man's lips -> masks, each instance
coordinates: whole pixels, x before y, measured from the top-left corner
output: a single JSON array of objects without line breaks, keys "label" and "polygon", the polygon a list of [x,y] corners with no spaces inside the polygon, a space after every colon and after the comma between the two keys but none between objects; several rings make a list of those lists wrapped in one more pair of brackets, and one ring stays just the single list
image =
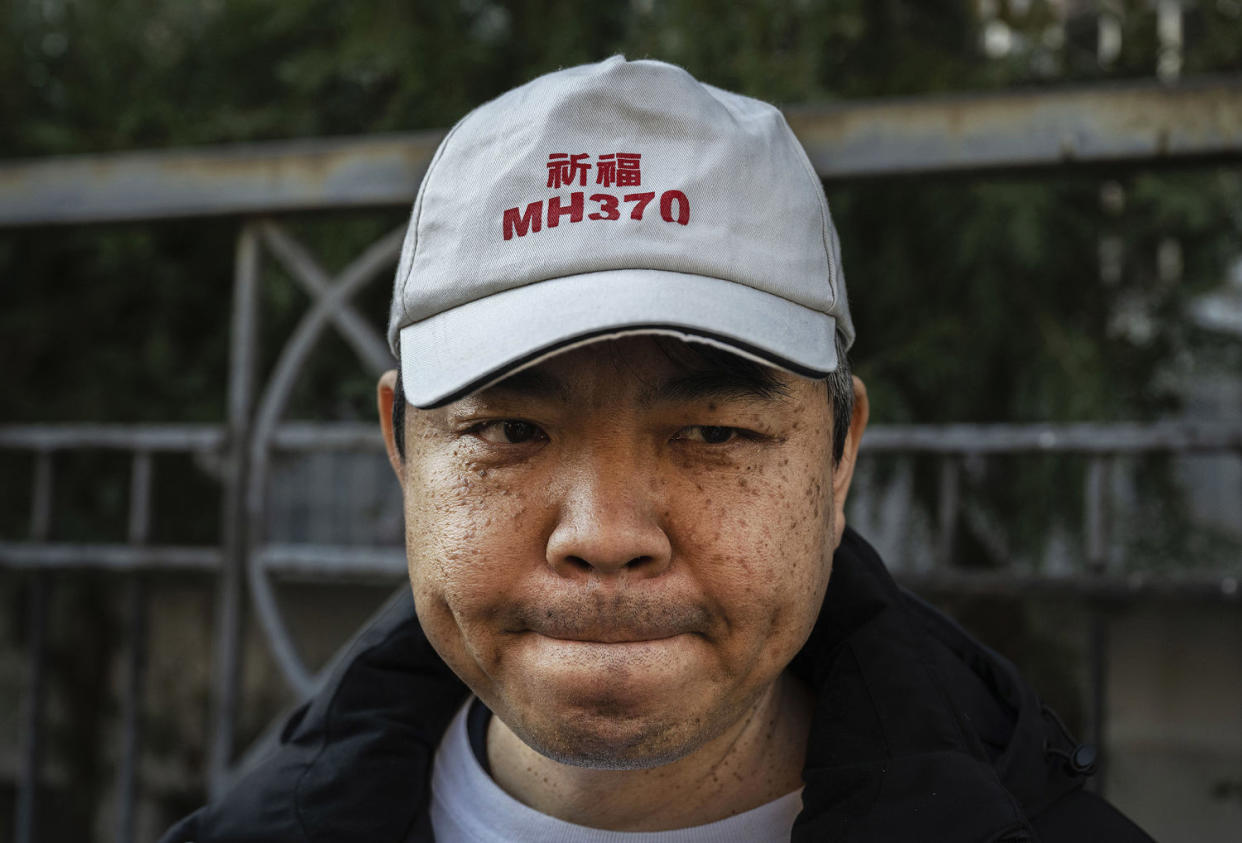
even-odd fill
[{"label": "man's lips", "polygon": [[665,640],[685,633],[681,630],[667,632],[662,630],[658,631],[651,631],[603,629],[576,631],[568,635],[557,633],[552,633],[536,630],[532,631],[549,638],[561,641],[600,644],[617,644],[636,643]]},{"label": "man's lips", "polygon": [[513,611],[512,623],[505,626],[516,632],[533,632],[548,638],[567,641],[607,644],[635,643],[662,640],[685,634],[704,633],[709,627],[709,614],[699,606],[675,603],[671,604],[609,600],[603,605],[588,601],[584,604],[528,606],[518,607]]}]

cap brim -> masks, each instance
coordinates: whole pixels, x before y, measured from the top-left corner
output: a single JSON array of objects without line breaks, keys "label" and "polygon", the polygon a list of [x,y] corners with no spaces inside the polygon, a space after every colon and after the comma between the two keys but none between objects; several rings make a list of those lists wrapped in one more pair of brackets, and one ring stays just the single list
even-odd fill
[{"label": "cap brim", "polygon": [[624,269],[557,278],[507,290],[457,307],[400,329],[399,336],[403,385],[407,402],[424,410],[450,403],[556,354],[587,343],[633,334],[665,334],[688,341],[707,343],[757,361],[807,377],[822,378],[836,369],[835,320],[822,312],[748,286],[716,278],[667,271]]}]

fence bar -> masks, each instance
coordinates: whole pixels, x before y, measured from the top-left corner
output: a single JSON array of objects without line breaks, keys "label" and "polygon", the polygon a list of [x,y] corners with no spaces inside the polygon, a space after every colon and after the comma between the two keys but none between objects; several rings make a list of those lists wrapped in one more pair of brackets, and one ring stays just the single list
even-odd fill
[{"label": "fence bar", "polygon": [[[128,579],[126,586],[126,601],[129,619],[126,685],[123,703],[123,742],[117,789],[117,843],[131,843],[134,839],[134,817],[139,790],[138,775],[140,759],[143,690],[146,668],[147,646],[147,598],[144,574],[136,570]],[[131,477],[128,540],[134,546],[146,545],[149,534],[152,475],[152,458],[150,452],[138,451],[134,455]]]},{"label": "fence bar", "polygon": [[404,577],[408,572],[404,547],[360,547],[354,546],[338,547],[314,544],[269,544],[256,550],[255,562],[265,571],[289,578],[341,580],[360,578],[387,580]]},{"label": "fence bar", "polygon": [[[1133,454],[1150,453],[1213,453],[1242,452],[1242,422],[1185,422],[901,425],[870,425],[861,445],[863,453],[990,454],[1083,453]],[[227,443],[224,427],[212,425],[139,425],[49,424],[45,425],[0,425],[0,449],[46,451],[90,449],[202,452],[221,451]],[[378,424],[362,422],[289,422],[275,426],[271,446],[281,450],[383,450]]]},{"label": "fence bar", "polygon": [[1089,462],[1085,482],[1084,496],[1086,543],[1086,559],[1088,571],[1096,575],[1103,574],[1108,567],[1109,545],[1109,479],[1112,460],[1106,456],[1093,456]]},{"label": "fence bar", "polygon": [[[1198,573],[1136,572],[1104,574],[1048,574],[1024,572],[1011,565],[998,570],[961,570],[899,571],[894,575],[906,585],[920,592],[1015,597],[1027,595],[1097,599],[1112,605],[1146,599],[1232,604],[1242,604],[1242,577],[1208,572]],[[220,566],[219,548],[131,547],[124,545],[40,545],[0,542],[0,566],[41,570],[175,571],[214,574]],[[399,546],[366,547],[276,543],[256,546],[254,561],[263,571],[278,578],[317,582],[351,580],[392,581],[405,573],[404,549]]]},{"label": "fence bar", "polygon": [[47,615],[51,586],[48,573],[38,572],[31,578],[29,605],[28,671],[29,675],[25,709],[22,720],[24,741],[19,778],[19,789],[16,816],[15,843],[35,843],[38,839],[36,821],[37,799],[41,765],[45,679]]},{"label": "fence bar", "polygon": [[283,451],[334,450],[383,452],[383,441],[378,424],[371,422],[343,422],[329,423],[307,422],[285,422],[274,430],[271,444],[274,449]]},{"label": "fence bar", "polygon": [[228,397],[228,448],[222,512],[223,557],[217,592],[212,687],[212,726],[208,762],[208,784],[213,797],[224,787],[233,750],[236,711],[241,675],[241,647],[247,543],[245,502],[249,471],[248,450],[257,359],[258,290],[261,268],[261,256],[255,224],[246,224],[239,234],[236,254]]},{"label": "fence bar", "polygon": [[98,569],[120,572],[140,569],[215,573],[221,564],[221,550],[214,546],[151,546],[137,547],[126,544],[0,542],[0,567],[15,569],[53,570]]},{"label": "fence bar", "polygon": [[[15,818],[15,843],[33,843],[37,840],[36,825],[37,797],[41,766],[46,650],[47,614],[51,585],[48,573],[38,570],[31,578],[30,587],[27,660],[29,680],[22,717],[22,747]],[[36,458],[32,495],[30,534],[32,541],[45,541],[49,535],[53,489],[52,456],[49,452],[40,452]]]},{"label": "fence bar", "polygon": [[869,427],[860,446],[865,453],[917,451],[932,454],[986,454],[1065,453],[1126,454],[1169,452],[1180,453],[1242,451],[1242,424],[1235,422],[1178,422],[1130,423],[957,424],[939,425],[880,425]]},{"label": "fence bar", "polygon": [[142,546],[146,544],[149,534],[152,476],[152,456],[148,451],[140,450],[134,453],[131,474],[128,530],[128,540],[131,545]]},{"label": "fence bar", "polygon": [[[822,179],[1037,168],[1065,168],[1083,164],[1149,164],[1161,161],[1237,160],[1242,154],[1242,79],[1234,75],[1183,80],[1174,86],[1147,80],[1048,89],[844,102],[787,109],[786,116]],[[201,216],[229,216],[362,207],[409,207],[443,131],[361,137],[284,141],[204,148],[56,157],[0,163],[0,227],[39,224],[72,224]]]},{"label": "fence bar", "polygon": [[970,570],[896,571],[893,576],[905,586],[919,593],[964,596],[1016,598],[1029,597],[1082,599],[1115,605],[1144,600],[1163,600],[1236,605],[1242,603],[1242,584],[1236,576],[1208,574],[1156,574],[1098,575],[1086,574],[1050,575],[1002,567],[995,570]]},{"label": "fence bar", "polygon": [[218,450],[224,443],[224,431],[217,425],[193,424],[149,424],[117,425],[90,423],[68,423],[64,424],[15,425],[0,426],[0,448],[52,451],[74,449],[97,449],[131,451],[205,451]]},{"label": "fence bar", "polygon": [[121,843],[129,843],[135,839],[135,825],[134,820],[139,792],[139,776],[143,714],[142,705],[147,663],[147,590],[144,574],[134,573],[127,583],[126,600],[129,617],[127,679],[123,706],[123,749],[118,779],[117,802],[117,840]]},{"label": "fence bar", "polygon": [[[1088,784],[1097,793],[1103,796],[1105,767],[1107,760],[1106,735],[1108,663],[1108,617],[1099,600],[1089,600],[1088,605],[1088,677],[1089,684],[1088,739],[1097,747],[1097,773]],[[1110,482],[1113,457],[1097,455],[1090,460],[1086,473],[1084,494],[1087,572],[1089,577],[1099,579],[1106,573],[1109,553]]]},{"label": "fence bar", "polygon": [[52,454],[44,450],[37,455],[35,464],[29,534],[33,541],[44,542],[49,537],[53,488],[52,461]]},{"label": "fence bar", "polygon": [[952,566],[952,559],[960,501],[960,461],[954,455],[947,455],[941,459],[939,467],[938,525],[938,542],[937,555],[940,566],[947,569]]},{"label": "fence bar", "polygon": [[1084,164],[1152,163],[1206,157],[1237,158],[1242,137],[1242,81],[1232,76],[1184,80],[1173,86],[1149,82],[1121,82],[1033,91],[896,98],[787,109],[787,119],[822,179],[952,172],[977,173],[992,169],[1067,168]]}]

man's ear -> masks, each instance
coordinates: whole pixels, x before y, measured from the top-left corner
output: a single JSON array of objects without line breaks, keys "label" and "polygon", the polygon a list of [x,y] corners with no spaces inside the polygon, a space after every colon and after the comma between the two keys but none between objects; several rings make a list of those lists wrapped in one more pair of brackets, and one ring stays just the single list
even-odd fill
[{"label": "man's ear", "polygon": [[834,548],[840,544],[845,524],[844,505],[851,485],[860,443],[869,418],[869,403],[865,384],[855,375],[853,381],[854,402],[849,431],[846,437],[841,457],[833,467],[832,481],[834,516]]},{"label": "man's ear", "polygon": [[405,468],[404,461],[397,447],[393,422],[393,405],[396,400],[405,401],[404,397],[396,394],[397,373],[395,369],[386,372],[380,377],[377,387],[377,400],[380,424],[388,459],[403,489],[405,488]]}]

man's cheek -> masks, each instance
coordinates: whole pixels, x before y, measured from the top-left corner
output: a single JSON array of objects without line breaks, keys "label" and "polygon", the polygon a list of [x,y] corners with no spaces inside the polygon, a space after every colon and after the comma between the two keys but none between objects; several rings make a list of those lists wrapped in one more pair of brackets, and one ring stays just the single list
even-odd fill
[{"label": "man's cheek", "polygon": [[425,536],[424,552],[410,558],[410,577],[417,614],[430,643],[450,667],[468,681],[473,681],[481,667],[486,673],[489,664],[495,661],[494,631],[487,622],[496,615],[498,595],[506,593],[504,585],[487,565],[480,563],[478,554],[466,551],[460,542],[445,541],[434,536]]},{"label": "man's cheek", "polygon": [[494,521],[494,516],[498,505],[505,505],[503,497],[467,472],[431,477],[427,483],[411,482],[407,488],[405,513],[407,546],[412,553],[424,543],[435,543],[436,551],[442,553],[461,544],[487,538],[486,533]]},{"label": "man's cheek", "polygon": [[470,530],[426,530],[409,538],[418,545],[409,552],[409,568],[411,581],[415,588],[424,591],[428,600],[434,597],[447,605],[455,614],[469,616],[486,612],[502,591],[506,572],[514,569],[509,548],[499,543],[488,545]]}]

